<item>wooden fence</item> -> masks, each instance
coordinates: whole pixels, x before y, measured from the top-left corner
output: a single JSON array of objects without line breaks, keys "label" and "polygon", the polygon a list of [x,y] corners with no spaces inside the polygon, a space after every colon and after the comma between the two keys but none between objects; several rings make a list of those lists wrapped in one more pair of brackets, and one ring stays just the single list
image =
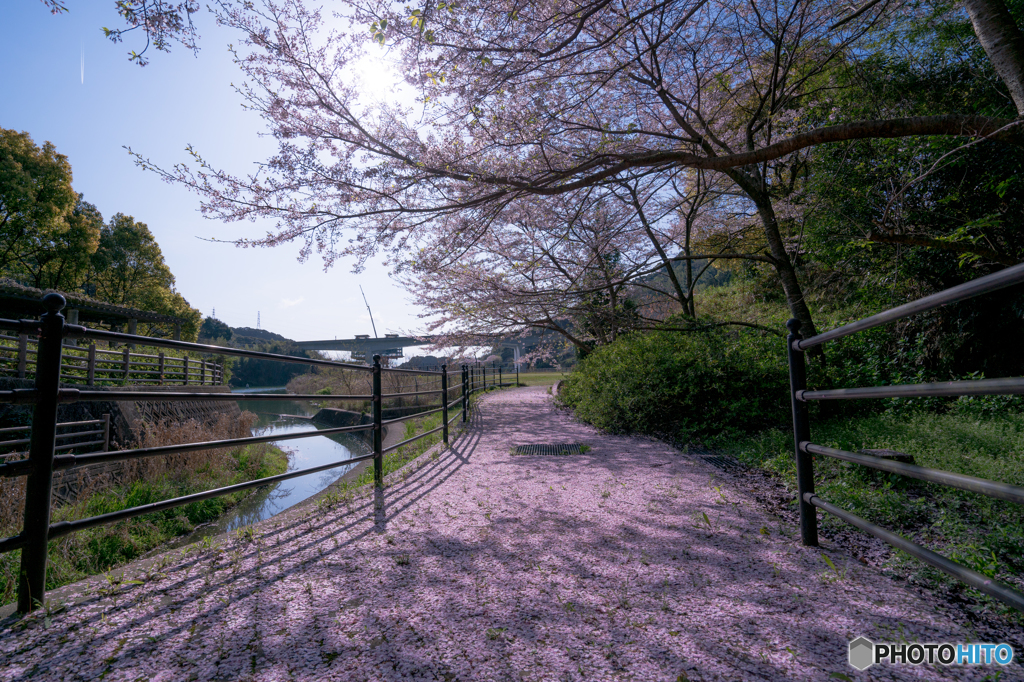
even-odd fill
[{"label": "wooden fence", "polygon": [[[62,354],[60,379],[63,383],[85,385],[221,385],[223,381],[223,365],[199,358],[166,356],[163,352],[154,355],[131,352],[129,345],[122,350],[99,349],[94,342],[87,347],[65,346]],[[35,376],[37,341],[25,334],[15,335],[0,334],[0,376],[31,378]]]},{"label": "wooden fence", "polygon": [[[71,450],[80,452],[84,449],[98,447],[100,451],[108,451],[110,444],[110,414],[104,414],[102,419],[59,423],[55,426],[58,431],[68,429],[75,429],[56,434],[54,451],[62,453]],[[30,438],[31,425],[0,428],[0,451],[0,462],[16,461],[27,455]],[[61,442],[73,439],[79,439],[91,436],[91,440],[71,443]]]}]

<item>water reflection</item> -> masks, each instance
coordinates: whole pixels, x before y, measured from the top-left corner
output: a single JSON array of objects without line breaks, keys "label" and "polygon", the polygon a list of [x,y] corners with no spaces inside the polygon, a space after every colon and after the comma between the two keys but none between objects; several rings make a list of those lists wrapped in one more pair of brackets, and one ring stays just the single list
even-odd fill
[{"label": "water reflection", "polygon": [[[348,465],[291,479],[257,489],[216,522],[197,529],[192,533],[173,542],[171,546],[182,546],[207,536],[233,530],[271,517],[306,499],[327,487],[356,465]],[[281,442],[277,447],[289,454],[289,471],[301,469],[368,454],[371,450],[366,442],[358,436],[342,434],[327,436],[318,436]],[[242,398],[238,402],[240,408],[255,413],[258,418],[253,435],[270,435],[317,431],[317,426],[307,419],[320,409],[306,402],[286,399],[269,401],[247,401]],[[284,387],[235,389],[234,393],[285,393]]]}]

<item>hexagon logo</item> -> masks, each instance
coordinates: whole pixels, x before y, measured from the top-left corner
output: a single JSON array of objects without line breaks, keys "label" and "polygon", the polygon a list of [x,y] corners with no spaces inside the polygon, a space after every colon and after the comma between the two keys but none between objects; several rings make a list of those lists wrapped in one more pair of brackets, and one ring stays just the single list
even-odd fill
[{"label": "hexagon logo", "polygon": [[862,636],[857,638],[849,643],[849,664],[858,670],[862,671],[873,665],[873,653],[874,645],[872,641]]}]

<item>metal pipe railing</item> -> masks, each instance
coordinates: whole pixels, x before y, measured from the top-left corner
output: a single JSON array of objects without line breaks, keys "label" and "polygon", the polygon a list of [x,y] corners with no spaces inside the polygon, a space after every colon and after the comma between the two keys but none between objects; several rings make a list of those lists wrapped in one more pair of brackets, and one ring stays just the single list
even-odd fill
[{"label": "metal pipe railing", "polygon": [[1005,585],[973,570],[956,563],[941,555],[906,539],[847,511],[822,500],[810,492],[804,495],[806,502],[831,514],[870,534],[963,582],[1019,610],[1024,612],[1024,595]]},{"label": "metal pipe railing", "polygon": [[274,483],[371,459],[375,455],[365,455],[358,457],[347,459],[267,477],[198,493],[130,508],[70,522],[61,522],[51,525],[49,529],[51,539],[77,531],[108,524],[145,514],[157,512],[196,502]]},{"label": "metal pipe railing", "polygon": [[796,399],[803,402],[815,400],[864,399],[904,397],[926,397],[947,396],[1024,394],[1024,378],[1000,378],[993,379],[955,381],[920,384],[821,390],[801,390],[796,392]]},{"label": "metal pipe railing", "polygon": [[256,358],[288,363],[333,367],[363,371],[373,371],[370,366],[313,358],[303,358],[260,351],[232,348],[175,340],[141,336],[103,330],[92,329],[78,325],[65,325],[68,330],[65,334],[65,338],[87,339],[119,343],[151,346],[183,350],[215,355]]},{"label": "metal pipe railing", "polygon": [[1018,377],[905,385],[818,390],[807,390],[805,356],[806,349],[915,314],[1024,282],[1024,263],[883,312],[807,339],[800,339],[800,321],[792,319],[787,323],[790,333],[787,339],[793,429],[802,543],[807,546],[818,546],[817,507],[873,535],[1014,608],[1024,611],[1024,595],[1012,589],[820,499],[814,492],[813,454],[822,455],[917,479],[975,492],[1024,505],[1024,487],[914,465],[818,445],[811,442],[807,402],[818,400],[871,399],[881,398],[1024,394],[1024,378]]},{"label": "metal pipe railing", "polygon": [[[24,520],[21,534],[0,540],[0,552],[22,549],[17,609],[24,613],[40,607],[45,595],[48,541],[69,533],[371,459],[374,463],[374,486],[383,487],[383,455],[442,430],[448,443],[448,408],[459,401],[446,402],[451,391],[462,388],[463,420],[469,402],[465,371],[459,385],[448,386],[446,366],[439,372],[416,370],[392,370],[381,367],[379,354],[371,367],[346,363],[125,334],[66,324],[60,312],[65,302],[61,296],[51,293],[44,298],[45,312],[39,321],[0,320],[0,328],[37,336],[35,388],[0,391],[0,403],[35,405],[29,439],[13,439],[8,445],[29,441],[29,458],[0,464],[0,477],[27,476]],[[50,524],[50,500],[54,472],[75,467],[150,457],[364,431],[372,431],[372,454],[361,456],[69,522]],[[334,401],[371,401],[373,416],[371,424],[280,434],[84,454],[55,454],[59,451],[98,444],[91,442],[57,446],[56,440],[102,434],[109,444],[109,419],[102,420],[103,430],[57,435],[56,413],[58,404],[91,401],[167,402],[172,401],[274,401],[284,398],[291,400]],[[86,390],[59,387],[65,338],[79,338],[184,350],[194,352],[368,371],[372,374],[372,391],[370,395],[272,394],[250,393],[245,394],[169,391]],[[152,381],[187,381],[196,376],[203,383],[222,377],[218,365],[201,360],[190,365],[188,357],[173,362],[162,354],[144,357],[158,362],[132,362],[127,351],[106,353],[114,358],[98,363],[116,366],[97,370],[97,349],[90,344],[87,356],[73,355],[74,362],[88,361],[87,365],[63,365],[78,373],[87,373],[90,386],[96,373],[141,371],[158,378]],[[386,449],[382,447],[383,425],[443,411],[442,425]],[[384,399],[442,394],[442,406],[393,420],[382,420],[382,404]],[[385,371],[418,375],[440,375],[441,389],[383,394],[382,375]],[[101,420],[67,423],[71,426],[88,426]],[[19,427],[0,431],[5,434],[25,430]],[[144,366],[157,371],[137,369]]]},{"label": "metal pipe railing", "polygon": [[417,435],[386,448],[382,451],[385,453],[391,452],[430,435],[442,430],[444,427],[443,425]]},{"label": "metal pipe railing", "polygon": [[979,493],[991,497],[1024,504],[1024,487],[989,480],[962,474],[933,469],[907,463],[895,461],[861,453],[855,453],[806,442],[799,445],[804,452],[826,456],[917,479]]},{"label": "metal pipe railing", "polygon": [[432,390],[418,391],[399,393],[383,394],[381,397],[385,399],[416,396],[423,395],[435,395],[443,393],[443,389]]},{"label": "metal pipe railing", "polygon": [[87,401],[110,401],[114,402],[125,401],[170,402],[198,400],[229,402],[241,400],[250,401],[279,401],[283,399],[291,400],[328,401],[370,401],[374,399],[374,395],[332,395],[308,394],[202,393],[147,391],[94,391],[74,389],[61,389],[57,399],[62,403],[69,403]]}]

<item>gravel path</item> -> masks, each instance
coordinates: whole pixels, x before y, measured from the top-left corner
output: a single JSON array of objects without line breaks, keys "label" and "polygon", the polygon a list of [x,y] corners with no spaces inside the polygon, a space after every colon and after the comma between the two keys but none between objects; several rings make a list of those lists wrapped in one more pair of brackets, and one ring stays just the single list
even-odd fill
[{"label": "gravel path", "polygon": [[[846,664],[847,642],[860,634],[876,641],[975,641],[919,596],[835,550],[802,549],[792,528],[762,514],[749,498],[718,486],[712,468],[659,442],[601,434],[557,411],[543,387],[496,392],[482,398],[471,428],[450,450],[423,456],[416,467],[393,474],[383,496],[384,511],[375,513],[373,497],[308,507],[302,516],[265,521],[249,536],[238,532],[212,547],[199,545],[126,570],[120,585],[95,580],[84,587],[93,593],[60,611],[0,623],[0,679],[7,680],[450,680],[691,680],[980,679],[989,669],[928,666],[875,666],[860,674]],[[511,456],[512,445],[569,442],[591,446],[586,454],[569,456]],[[1024,679],[1015,662],[1002,679]]]}]

